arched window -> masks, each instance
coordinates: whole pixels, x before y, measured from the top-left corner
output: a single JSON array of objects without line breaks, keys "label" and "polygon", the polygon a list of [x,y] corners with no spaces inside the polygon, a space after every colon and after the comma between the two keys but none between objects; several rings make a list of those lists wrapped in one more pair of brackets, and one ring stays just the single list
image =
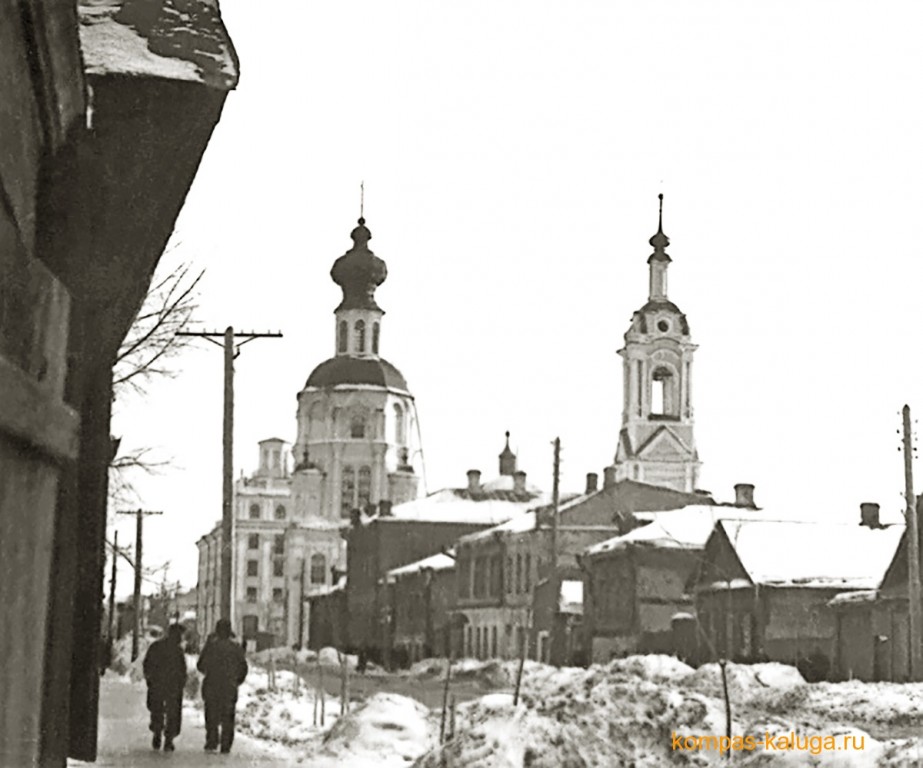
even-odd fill
[{"label": "arched window", "polygon": [[379,350],[380,326],[379,322],[374,322],[372,330],[372,350],[373,354],[378,354]]},{"label": "arched window", "polygon": [[395,443],[399,445],[405,444],[406,440],[406,427],[404,410],[399,403],[395,403],[394,406],[395,428]]},{"label": "arched window", "polygon": [[316,553],[311,556],[310,563],[310,580],[311,584],[326,584],[326,557],[322,554]]},{"label": "arched window", "polygon": [[280,504],[275,509],[275,520],[286,520],[286,510],[285,506]]},{"label": "arched window", "polygon": [[355,439],[360,439],[366,437],[366,421],[364,417],[356,415],[351,418],[350,425],[350,436]]},{"label": "arched window", "polygon": [[348,326],[347,321],[343,320],[338,323],[337,342],[337,349],[338,353],[343,353],[347,352],[348,336]]},{"label": "arched window", "polygon": [[353,466],[344,466],[342,470],[341,495],[341,517],[349,517],[352,510],[355,506],[355,472]]},{"label": "arched window", "polygon": [[658,367],[652,374],[651,415],[669,415],[673,413],[673,379],[671,371],[664,367]]},{"label": "arched window", "polygon": [[357,503],[358,508],[365,509],[370,502],[371,488],[371,470],[369,466],[361,466],[358,471],[357,496],[358,496]]},{"label": "arched window", "polygon": [[260,505],[255,503],[250,505],[249,510],[249,519],[259,519],[261,515],[260,514]]},{"label": "arched window", "polygon": [[361,319],[356,321],[354,328],[355,330],[355,336],[356,352],[360,353],[360,354],[365,352],[366,344],[366,329],[365,322]]}]

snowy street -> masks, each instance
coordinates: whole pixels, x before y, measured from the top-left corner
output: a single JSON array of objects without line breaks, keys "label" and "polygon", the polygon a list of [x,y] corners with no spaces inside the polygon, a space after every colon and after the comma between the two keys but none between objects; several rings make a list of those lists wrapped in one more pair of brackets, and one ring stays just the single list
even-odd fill
[{"label": "snowy street", "polygon": [[237,732],[231,754],[221,755],[204,753],[204,723],[202,711],[185,704],[183,714],[182,732],[176,740],[176,751],[172,753],[155,752],[151,746],[151,734],[148,728],[148,715],[145,705],[145,689],[143,683],[136,683],[108,674],[101,681],[99,757],[95,764],[72,760],[68,762],[68,767],[87,766],[130,768],[145,768],[149,766],[163,766],[170,762],[177,767],[222,766],[281,768],[293,765],[296,761],[280,747],[266,746]]}]

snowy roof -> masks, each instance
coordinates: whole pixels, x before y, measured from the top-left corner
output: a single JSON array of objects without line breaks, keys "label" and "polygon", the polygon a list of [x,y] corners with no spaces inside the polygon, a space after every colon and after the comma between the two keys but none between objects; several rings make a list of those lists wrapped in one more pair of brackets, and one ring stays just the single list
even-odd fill
[{"label": "snowy roof", "polygon": [[878,529],[852,524],[737,519],[720,521],[718,525],[731,543],[743,567],[754,584],[874,589],[878,587],[895,553],[904,529],[903,525],[893,525]]},{"label": "snowy roof", "polygon": [[841,593],[833,597],[827,604],[833,606],[874,602],[877,598],[878,592],[875,588],[868,590],[860,590]]},{"label": "snowy roof", "polygon": [[742,514],[747,514],[741,508],[712,505],[690,505],[679,509],[660,511],[635,513],[636,518],[649,521],[644,525],[625,534],[603,541],[589,548],[586,553],[591,555],[638,546],[687,549],[703,548],[717,521],[726,517],[738,517]]},{"label": "snowy roof", "polygon": [[478,491],[473,492],[468,489],[443,489],[425,497],[394,506],[389,516],[377,518],[385,521],[389,520],[471,524],[491,526],[503,523],[534,506],[545,504],[549,501],[547,494],[528,484],[524,492],[513,491],[513,477],[504,476],[482,485]]},{"label": "snowy roof", "polygon": [[391,570],[387,572],[387,577],[389,578],[420,572],[424,570],[446,570],[454,567],[455,563],[455,558],[449,554],[442,553],[438,553],[417,561]]},{"label": "snowy roof", "polygon": [[221,19],[216,0],[186,0],[179,9],[175,0],[79,0],[80,37],[86,73],[93,75],[116,74],[153,77],[201,83],[223,90],[235,88],[238,70],[236,54]]},{"label": "snowy roof", "polygon": [[[467,543],[491,537],[496,533],[520,533],[535,529],[536,525],[536,515],[551,508],[546,499],[543,503],[537,503],[528,509],[505,522],[483,531],[479,531],[460,537],[459,542]],[[559,515],[582,502],[591,494],[580,495],[576,494],[563,494],[564,501],[558,504]]]}]

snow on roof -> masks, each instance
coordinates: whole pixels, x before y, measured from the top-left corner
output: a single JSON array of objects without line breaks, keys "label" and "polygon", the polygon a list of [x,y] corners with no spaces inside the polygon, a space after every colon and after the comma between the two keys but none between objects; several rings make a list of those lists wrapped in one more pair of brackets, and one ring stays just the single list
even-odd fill
[{"label": "snow on roof", "polygon": [[895,553],[904,529],[903,525],[893,525],[878,529],[852,524],[737,519],[719,521],[718,526],[722,528],[752,582],[757,584],[826,587],[847,587],[853,589],[874,589],[878,587]]},{"label": "snow on roof", "polygon": [[158,7],[149,0],[80,0],[78,7],[80,20],[80,37],[85,69],[88,74],[124,74],[203,83],[223,89],[234,88],[237,80],[236,54],[221,20],[216,0],[195,0],[195,13],[177,9],[173,0],[164,0]]},{"label": "snow on roof", "polygon": [[690,505],[678,509],[652,512],[636,513],[636,518],[650,522],[625,534],[599,543],[589,548],[586,553],[592,555],[627,548],[633,546],[645,546],[665,548],[703,548],[717,521],[727,516],[740,516],[742,512],[741,508],[712,505]]},{"label": "snow on roof", "polygon": [[878,591],[874,589],[868,590],[860,590],[840,593],[833,597],[827,604],[831,606],[866,603],[873,602],[877,599]]},{"label": "snow on roof", "polygon": [[503,523],[534,506],[548,503],[548,494],[535,491],[519,494],[512,492],[512,477],[509,491],[503,487],[506,483],[498,483],[502,488],[490,488],[483,494],[472,494],[466,489],[443,489],[425,497],[394,506],[389,516],[377,518],[385,521],[389,520],[469,524],[491,526]]},{"label": "snow on roof", "polygon": [[400,576],[413,573],[417,573],[427,569],[434,570],[446,570],[455,566],[455,558],[449,554],[442,553],[438,553],[417,561],[391,570],[386,573],[388,578]]},{"label": "snow on roof", "polygon": [[[536,517],[540,511],[549,510],[550,506],[547,498],[541,503],[537,502],[527,510],[518,514],[507,521],[486,530],[478,531],[464,536],[459,539],[460,542],[467,543],[491,537],[496,533],[520,533],[535,529],[536,525]],[[591,494],[563,494],[564,501],[558,504],[559,515],[583,501]]]}]

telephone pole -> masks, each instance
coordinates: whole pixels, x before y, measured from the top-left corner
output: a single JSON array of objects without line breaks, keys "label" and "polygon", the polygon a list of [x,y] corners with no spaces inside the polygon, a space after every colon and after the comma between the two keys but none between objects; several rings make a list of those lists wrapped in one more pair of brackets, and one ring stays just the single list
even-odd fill
[{"label": "telephone pole", "polygon": [[[233,501],[233,414],[234,410],[233,361],[239,353],[239,348],[244,344],[257,338],[282,338],[282,332],[235,332],[232,326],[228,326],[224,332],[214,331],[191,332],[187,331],[179,331],[177,335],[200,337],[224,348],[224,404],[223,427],[223,479],[220,578],[220,602],[219,617],[231,620],[232,569]],[[235,338],[243,338],[235,347]],[[214,339],[223,338],[221,342]]]},{"label": "telephone pole", "polygon": [[115,610],[115,596],[117,572],[118,548],[118,531],[114,531],[114,542],[112,546],[112,562],[108,608],[109,612],[108,619],[107,645],[111,664],[111,654],[113,647],[114,624]]},{"label": "telephone pole", "polygon": [[135,515],[136,519],[136,543],[134,563],[134,594],[133,598],[134,614],[131,661],[135,661],[139,654],[139,646],[141,615],[141,596],[142,560],[143,518],[148,515],[162,515],[162,511],[151,511],[139,509],[138,510],[118,511],[117,514]]},{"label": "telephone pole", "polygon": [[916,498],[914,492],[912,473],[912,437],[909,405],[904,405],[902,413],[903,421],[903,441],[906,509],[906,521],[905,534],[907,542],[908,570],[908,580],[910,663],[910,681],[919,681],[923,676],[923,657],[921,657],[921,630],[923,624],[921,620],[920,583],[919,539]]},{"label": "telephone pole", "polygon": [[560,438],[555,438],[554,445],[553,481],[552,500],[552,518],[551,541],[551,570],[550,574],[552,579],[556,580],[558,560],[559,490],[560,466],[560,451],[561,443]]}]

